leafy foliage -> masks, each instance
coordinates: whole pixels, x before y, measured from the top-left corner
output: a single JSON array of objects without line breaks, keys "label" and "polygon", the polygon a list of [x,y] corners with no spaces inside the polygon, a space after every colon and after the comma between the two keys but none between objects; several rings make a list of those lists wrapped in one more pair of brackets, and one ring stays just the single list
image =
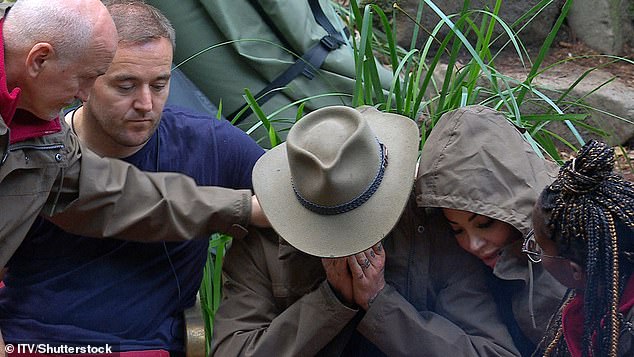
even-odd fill
[{"label": "leafy foliage", "polygon": [[210,237],[208,251],[208,258],[204,268],[202,283],[199,291],[205,326],[206,354],[209,355],[211,350],[211,346],[213,326],[213,321],[221,300],[222,276],[222,267],[226,250],[231,241],[232,237],[222,234],[214,234]]}]

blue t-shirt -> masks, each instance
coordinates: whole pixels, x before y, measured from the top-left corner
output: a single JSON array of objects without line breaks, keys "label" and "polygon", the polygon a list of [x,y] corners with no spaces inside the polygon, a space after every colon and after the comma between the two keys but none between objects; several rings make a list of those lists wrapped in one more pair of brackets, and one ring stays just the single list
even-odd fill
[{"label": "blue t-shirt", "polygon": [[[0,329],[6,342],[111,343],[115,349],[126,350],[163,349],[174,351],[183,351],[183,310],[193,305],[200,285],[208,248],[208,237],[180,243],[140,243],[109,239],[93,239],[68,234],[47,221],[39,219],[9,263],[4,281],[6,286],[0,290]],[[145,171],[159,171],[180,172],[192,177],[198,184],[238,188],[252,188],[251,173],[256,161],[264,151],[243,132],[226,121],[192,113],[184,109],[166,106],[157,131],[142,149],[125,160]]]}]

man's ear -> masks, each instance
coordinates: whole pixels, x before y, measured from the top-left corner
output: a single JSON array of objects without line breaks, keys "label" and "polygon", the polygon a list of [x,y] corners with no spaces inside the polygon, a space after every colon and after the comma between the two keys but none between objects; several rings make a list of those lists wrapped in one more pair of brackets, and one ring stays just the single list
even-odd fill
[{"label": "man's ear", "polygon": [[42,72],[49,62],[53,59],[55,55],[55,51],[52,45],[49,43],[42,42],[34,45],[29,52],[26,58],[26,63],[27,75],[31,77],[35,77]]}]

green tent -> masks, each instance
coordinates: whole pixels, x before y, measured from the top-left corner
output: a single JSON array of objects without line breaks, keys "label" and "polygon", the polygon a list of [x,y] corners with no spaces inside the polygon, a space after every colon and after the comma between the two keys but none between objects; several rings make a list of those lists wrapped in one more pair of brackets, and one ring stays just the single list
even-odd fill
[{"label": "green tent", "polygon": [[[275,93],[263,106],[264,111],[269,114],[296,101],[326,93],[343,93],[347,95],[322,97],[308,101],[305,109],[310,110],[329,105],[350,105],[355,75],[353,50],[348,41],[341,19],[327,0],[149,0],[148,2],[161,10],[170,20],[176,30],[176,44],[175,63],[196,86],[217,106],[222,105],[222,114],[229,119],[246,103],[243,97],[244,89],[248,88],[254,95],[263,90],[297,62],[301,62],[299,74]],[[283,137],[294,121],[298,105],[293,105],[274,118],[273,124]],[[246,132],[259,121],[252,115],[242,115],[238,124]],[[391,72],[379,66],[384,88],[388,88],[392,78]],[[305,63],[319,55],[325,57],[320,69],[316,70]],[[261,131],[254,134],[257,138],[265,135]],[[329,49],[323,54],[324,47]],[[324,17],[327,23],[323,27]]]}]

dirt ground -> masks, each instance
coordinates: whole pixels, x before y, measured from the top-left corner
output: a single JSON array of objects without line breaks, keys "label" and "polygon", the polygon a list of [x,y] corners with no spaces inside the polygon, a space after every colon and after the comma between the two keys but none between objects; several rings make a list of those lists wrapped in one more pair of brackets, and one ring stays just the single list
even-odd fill
[{"label": "dirt ground", "polygon": [[[544,66],[568,59],[571,63],[588,68],[603,66],[601,69],[614,75],[621,81],[627,85],[634,88],[634,48],[629,46],[625,46],[622,57],[633,62],[621,61],[614,61],[610,58],[604,56],[598,58],[599,53],[591,49],[581,42],[574,42],[559,41],[549,52],[544,62]],[[507,53],[500,56],[496,61],[496,66],[502,69],[509,67],[520,67],[521,65],[516,53]],[[533,58],[537,56],[538,49],[529,49],[529,55]],[[585,58],[577,58],[586,56]]]},{"label": "dirt ground", "polygon": [[[599,54],[580,42],[559,41],[556,45],[552,47],[544,61],[543,67],[554,63],[568,59],[572,63],[576,65],[588,68],[600,67],[601,70],[609,72],[629,87],[634,88],[634,48],[626,46],[621,57],[625,58],[631,61],[617,60],[603,56],[595,56]],[[634,137],[621,147],[615,147],[615,171],[623,176],[630,181],[634,182]],[[522,65],[516,53],[502,53],[496,58],[495,63],[497,69],[501,72],[522,73]],[[540,50],[537,48],[532,49],[528,49],[530,58],[535,58]],[[573,152],[561,152],[563,158],[568,158],[572,157]]]},{"label": "dirt ground", "polygon": [[[614,75],[628,86],[634,87],[634,64],[626,61],[618,61],[611,63],[611,59],[604,57],[587,57],[589,58],[575,59],[574,63],[584,66],[591,67],[606,65],[602,69]],[[568,57],[577,56],[591,56],[599,54],[582,43],[583,42],[572,43],[560,41],[557,47],[553,48],[548,57],[549,61],[561,60]],[[634,48],[629,46],[625,46],[622,57],[634,61]]]},{"label": "dirt ground", "polygon": [[[625,84],[630,87],[634,88],[634,63],[620,60],[615,62],[611,58],[595,56],[599,54],[585,45],[581,42],[574,42],[559,41],[549,52],[544,62],[545,66],[567,59],[571,62],[577,65],[588,68],[599,67],[603,70],[612,74]],[[615,171],[623,176],[627,179],[634,182],[634,138],[632,138],[622,147],[614,147],[616,160],[615,167]],[[522,65],[516,53],[504,53],[497,57],[495,61],[497,70],[503,72],[507,71],[515,73],[521,72]],[[626,46],[622,57],[634,61],[634,48]],[[528,49],[530,58],[536,57],[539,49]],[[572,157],[572,152],[562,152],[562,157],[567,158]]]}]

